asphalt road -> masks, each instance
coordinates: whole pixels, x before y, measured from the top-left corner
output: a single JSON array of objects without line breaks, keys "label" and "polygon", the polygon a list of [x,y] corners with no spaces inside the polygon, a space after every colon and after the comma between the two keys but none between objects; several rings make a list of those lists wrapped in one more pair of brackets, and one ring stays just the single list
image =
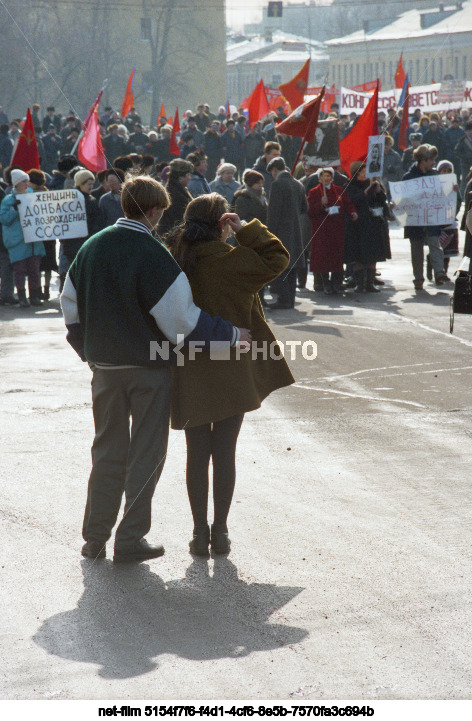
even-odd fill
[{"label": "asphalt road", "polygon": [[318,358],[290,360],[297,384],[273,395],[259,411],[246,415],[239,443],[237,489],[230,517],[231,555],[209,560],[192,560],[187,551],[192,528],[185,488],[185,441],[182,433],[172,431],[167,463],[155,496],[150,541],[165,543],[164,558],[127,568],[82,559],[80,534],[93,431],[90,401],[90,372],[67,345],[56,296],[45,308],[24,310],[0,308],[0,354],[2,503],[0,511],[1,575],[0,698],[7,699],[471,699],[472,691],[470,644],[471,596],[471,535],[470,508],[472,317],[457,317],[455,334],[449,335],[448,307],[451,288],[428,286],[423,295],[413,292],[408,243],[393,231],[393,260],[381,267],[386,285],[380,294],[331,298],[305,290],[299,293],[294,311],[273,311],[268,315],[280,341],[316,341]]}]

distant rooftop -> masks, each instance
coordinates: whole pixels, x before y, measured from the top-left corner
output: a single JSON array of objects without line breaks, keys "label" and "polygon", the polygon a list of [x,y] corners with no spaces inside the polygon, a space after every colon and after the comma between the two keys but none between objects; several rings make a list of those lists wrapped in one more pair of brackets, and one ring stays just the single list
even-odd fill
[{"label": "distant rooftop", "polygon": [[432,10],[419,10],[415,9],[404,13],[392,22],[376,30],[368,31],[358,31],[347,36],[331,39],[325,43],[328,47],[375,41],[408,39],[426,37],[433,35],[446,35],[451,33],[472,32],[472,2],[464,2],[460,8],[461,3],[447,6],[443,3],[438,3],[443,7]]},{"label": "distant rooftop", "polygon": [[[239,35],[234,38],[228,37],[226,55],[227,63],[239,61],[253,57],[258,57],[261,62],[285,61],[289,52],[292,60],[298,52],[303,62],[311,51],[312,57],[322,58],[327,56],[325,45],[319,41],[311,40],[305,37],[279,31],[273,31],[267,38],[262,35],[243,38]],[[271,59],[267,60],[269,55]]]}]

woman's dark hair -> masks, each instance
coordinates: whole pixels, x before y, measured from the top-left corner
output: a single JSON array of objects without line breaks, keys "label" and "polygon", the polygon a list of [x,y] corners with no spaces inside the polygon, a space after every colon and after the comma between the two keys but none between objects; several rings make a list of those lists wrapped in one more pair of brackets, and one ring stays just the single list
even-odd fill
[{"label": "woman's dark hair", "polygon": [[243,182],[246,186],[251,187],[256,183],[260,181],[264,181],[264,176],[257,171],[250,169],[244,171],[243,178]]},{"label": "woman's dark hair", "polygon": [[185,273],[190,273],[194,270],[196,262],[196,247],[202,243],[221,240],[222,230],[219,224],[220,217],[228,211],[228,203],[218,192],[199,196],[190,202],[185,211],[183,222],[169,233],[165,240],[168,247],[177,262]]}]

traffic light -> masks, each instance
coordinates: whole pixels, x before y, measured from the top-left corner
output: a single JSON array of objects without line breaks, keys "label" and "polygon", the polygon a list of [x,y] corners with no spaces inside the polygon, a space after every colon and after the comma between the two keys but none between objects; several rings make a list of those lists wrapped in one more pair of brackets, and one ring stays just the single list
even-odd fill
[{"label": "traffic light", "polygon": [[283,12],[283,3],[280,1],[272,1],[268,3],[268,9],[267,16],[276,18],[282,16]]}]

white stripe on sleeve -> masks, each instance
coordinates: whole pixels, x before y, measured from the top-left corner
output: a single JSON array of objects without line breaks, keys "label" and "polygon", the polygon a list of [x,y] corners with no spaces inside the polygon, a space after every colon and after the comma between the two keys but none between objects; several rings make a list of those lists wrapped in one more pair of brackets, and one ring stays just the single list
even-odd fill
[{"label": "white stripe on sleeve", "polygon": [[177,343],[177,334],[181,334],[185,337],[189,335],[194,329],[198,322],[201,311],[194,303],[192,293],[189,282],[186,276],[182,271],[166,292],[150,311],[150,313],[154,318],[159,328],[172,343]]},{"label": "white stripe on sleeve", "polygon": [[60,297],[60,302],[66,326],[80,322],[78,313],[77,298],[76,290],[70,278],[69,273],[67,273],[63,290]]}]

